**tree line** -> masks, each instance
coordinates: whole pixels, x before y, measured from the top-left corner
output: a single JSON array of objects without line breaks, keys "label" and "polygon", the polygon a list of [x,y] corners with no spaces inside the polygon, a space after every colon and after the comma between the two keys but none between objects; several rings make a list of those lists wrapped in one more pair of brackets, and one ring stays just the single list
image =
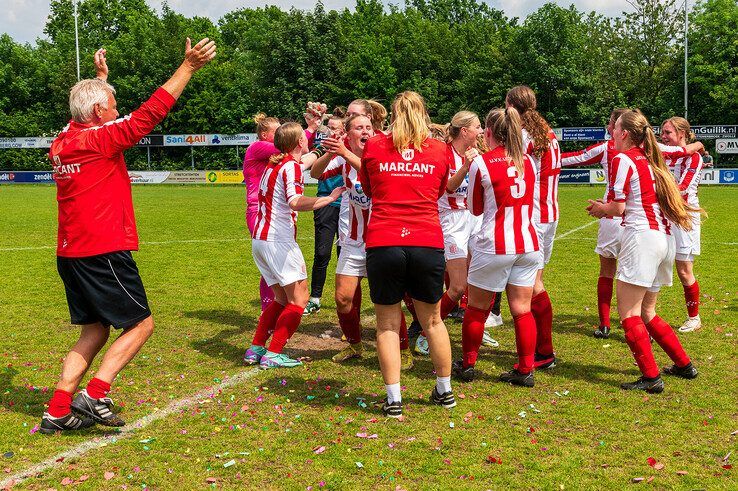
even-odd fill
[{"label": "tree line", "polygon": [[[82,77],[94,77],[93,52],[105,46],[121,114],[136,108],[181,62],[185,37],[210,37],[218,43],[218,57],[195,78],[170,116],[156,130],[161,133],[236,133],[253,131],[253,115],[257,112],[300,121],[306,102],[320,100],[331,106],[344,105],[356,98],[374,98],[388,105],[396,93],[410,88],[425,96],[433,121],[446,122],[460,108],[483,113],[503,104],[505,92],[513,85],[528,84],[538,93],[540,111],[553,126],[602,126],[614,106],[640,107],[655,125],[671,115],[683,115],[684,26],[682,0],[630,0],[633,10],[613,18],[547,3],[523,19],[507,17],[504,13],[476,0],[407,0],[403,7],[383,5],[379,0],[357,0],[354,10],[328,11],[319,2],[312,11],[271,7],[230,11],[216,23],[207,18],[182,16],[164,4],[159,14],[141,0],[87,0],[78,6]],[[55,135],[69,120],[68,91],[76,81],[73,5],[70,0],[52,0],[44,37],[33,44],[20,44],[7,35],[0,35],[0,136]],[[699,0],[690,11],[688,81],[691,124],[738,124],[738,4],[733,0]],[[34,150],[0,150],[0,170],[48,169],[45,152]],[[199,168],[237,168],[241,162],[233,149],[197,149]],[[151,149],[156,169],[189,168],[189,149]],[[133,149],[126,155],[131,169],[146,168],[146,150]]]}]

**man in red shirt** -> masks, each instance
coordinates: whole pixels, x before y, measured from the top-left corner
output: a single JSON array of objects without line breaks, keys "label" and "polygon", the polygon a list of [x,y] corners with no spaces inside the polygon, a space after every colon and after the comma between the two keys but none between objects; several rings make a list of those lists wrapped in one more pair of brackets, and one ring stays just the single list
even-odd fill
[{"label": "man in red shirt", "polygon": [[[41,433],[80,429],[98,423],[108,426],[122,426],[126,423],[110,410],[114,402],[106,396],[115,377],[137,353],[153,332],[154,325],[143,285],[130,251],[138,250],[138,240],[131,195],[131,186],[122,152],[133,146],[165,118],[195,72],[211,60],[217,54],[214,42],[205,38],[193,47],[188,37],[183,62],[170,79],[133,113],[118,120],[114,88],[106,82],[108,73],[104,49],[94,54],[98,78],[79,81],[70,91],[70,110],[73,118],[52,144],[49,154],[57,183],[58,219],[57,267],[64,284],[72,323],[82,325],[79,340],[65,358],[60,379],[40,426]],[[95,376],[72,402],[72,397],[93,360],[108,340],[111,326],[123,331],[106,352]]]}]

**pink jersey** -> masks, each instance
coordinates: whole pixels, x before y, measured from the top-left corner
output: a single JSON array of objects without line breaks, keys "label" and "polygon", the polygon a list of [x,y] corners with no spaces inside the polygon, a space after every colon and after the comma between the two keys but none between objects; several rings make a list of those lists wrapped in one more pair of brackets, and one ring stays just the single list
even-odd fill
[{"label": "pink jersey", "polygon": [[363,191],[356,169],[353,167],[341,157],[337,156],[330,162],[319,179],[326,179],[342,174],[346,190],[344,197],[349,204],[348,227],[346,232],[340,234],[339,241],[341,245],[347,245],[364,248],[365,246],[366,225],[369,219],[371,204],[371,200]]},{"label": "pink jersey", "polygon": [[[439,211],[456,210],[463,210],[467,209],[468,174],[458,188],[453,191],[444,193],[438,201]],[[457,152],[453,146],[449,142],[448,146],[451,148],[454,158],[454,160],[449,169],[449,180],[463,166],[464,158]]]},{"label": "pink jersey", "polygon": [[296,229],[297,213],[290,208],[289,203],[303,195],[303,178],[300,164],[290,155],[286,155],[278,164],[269,164],[263,174],[259,184],[258,207],[258,214],[255,228],[252,237],[259,240],[272,241],[294,241],[296,237]]},{"label": "pink jersey", "polygon": [[523,175],[519,174],[514,164],[508,161],[504,147],[500,146],[483,155],[481,161],[477,158],[471,163],[469,173],[469,189],[467,199],[472,213],[476,216],[483,215],[481,230],[477,236],[476,249],[497,254],[522,254],[539,250],[537,235],[532,222],[533,203],[536,181],[534,168],[530,158],[526,154]]},{"label": "pink jersey", "polygon": [[243,169],[244,181],[246,185],[247,199],[247,205],[256,207],[258,203],[259,189],[259,184],[263,173],[267,166],[271,156],[280,153],[273,143],[262,140],[258,140],[248,146],[244,156]]},{"label": "pink jersey", "polygon": [[701,180],[701,170],[703,166],[703,161],[700,154],[695,153],[690,156],[667,160],[666,163],[670,166],[676,180],[681,193],[687,203],[694,207],[699,207],[699,202],[697,194],[699,184]]},{"label": "pink jersey", "polygon": [[559,220],[558,197],[558,186],[561,169],[561,158],[559,144],[553,131],[549,131],[548,136],[550,144],[539,160],[534,154],[534,142],[527,131],[523,129],[524,152],[531,158],[536,170],[536,180],[534,198],[534,222],[544,224],[551,223]]},{"label": "pink jersey", "polygon": [[657,198],[655,186],[655,179],[648,159],[641,148],[634,147],[627,151],[619,154],[612,160],[611,175],[611,185],[607,201],[625,202],[625,211],[623,215],[623,225],[637,231],[648,230],[657,230],[670,235],[670,223],[661,211]]}]

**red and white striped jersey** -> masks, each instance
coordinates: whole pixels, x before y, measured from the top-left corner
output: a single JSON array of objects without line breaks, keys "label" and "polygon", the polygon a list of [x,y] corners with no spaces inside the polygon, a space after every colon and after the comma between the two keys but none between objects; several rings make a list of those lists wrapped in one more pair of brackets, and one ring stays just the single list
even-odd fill
[{"label": "red and white striped jersey", "polygon": [[344,185],[346,189],[343,197],[349,205],[348,226],[347,230],[339,232],[339,245],[349,245],[363,248],[365,244],[366,227],[370,216],[371,200],[364,192],[356,170],[342,156],[335,156],[330,162],[319,179],[325,179],[339,175],[343,175]]},{"label": "red and white striped jersey", "polygon": [[612,160],[611,175],[611,184],[608,196],[608,201],[624,202],[623,226],[632,228],[637,231],[644,230],[657,230],[670,235],[670,223],[660,209],[657,198],[655,186],[655,178],[650,164],[642,149],[636,146],[625,152],[619,154]]},{"label": "red and white striped jersey", "polygon": [[476,249],[497,254],[522,254],[539,250],[538,238],[532,221],[536,176],[531,159],[525,155],[523,176],[519,174],[515,165],[508,161],[504,147],[500,146],[482,155],[481,163],[477,158],[471,163],[469,173],[470,182],[467,200],[471,211],[476,216],[483,215],[481,230],[477,236]]},{"label": "red and white striped jersey", "polygon": [[690,156],[667,160],[666,162],[670,167],[676,180],[681,193],[687,203],[695,207],[699,207],[699,202],[697,194],[699,184],[701,180],[701,170],[703,166],[703,161],[702,157],[699,153],[695,153]]},{"label": "red and white striped jersey", "polygon": [[548,134],[550,144],[539,160],[534,154],[534,142],[527,131],[523,128],[523,137],[524,151],[531,159],[536,170],[536,179],[534,199],[534,222],[544,224],[551,223],[559,220],[558,197],[558,187],[561,168],[561,157],[559,144],[552,130]]},{"label": "red and white striped jersey", "polygon": [[253,239],[269,241],[296,241],[296,223],[298,214],[290,208],[289,203],[303,195],[303,177],[300,164],[291,155],[287,155],[277,164],[268,164],[261,178],[259,186],[257,222],[253,233]]},{"label": "red and white striped jersey", "polygon": [[[467,175],[458,188],[452,192],[446,191],[438,201],[439,211],[452,210],[460,210],[467,209],[467,194],[469,179]],[[453,164],[450,166],[449,179],[461,168],[464,162],[464,157],[457,152],[453,146],[449,143],[448,146],[451,148],[454,158]]]}]

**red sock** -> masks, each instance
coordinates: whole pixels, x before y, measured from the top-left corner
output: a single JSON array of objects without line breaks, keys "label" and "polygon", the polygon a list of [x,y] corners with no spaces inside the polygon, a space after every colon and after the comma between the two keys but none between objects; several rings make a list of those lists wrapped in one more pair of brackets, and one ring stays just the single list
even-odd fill
[{"label": "red sock", "polygon": [[610,314],[614,279],[602,276],[598,278],[597,289],[598,306],[599,322],[600,326],[611,327],[610,318]]},{"label": "red sock", "polygon": [[467,287],[462,295],[462,296],[459,303],[460,308],[465,309],[467,308],[468,302],[468,287]]},{"label": "red sock", "polygon": [[445,319],[452,310],[457,306],[457,302],[452,299],[448,296],[448,292],[444,292],[440,302],[440,313],[441,319]]},{"label": "red sock", "polygon": [[296,331],[301,321],[304,308],[291,303],[286,305],[277,320],[274,332],[268,350],[274,353],[280,353],[287,342]]},{"label": "red sock", "polygon": [[521,373],[529,373],[533,371],[536,346],[536,339],[537,335],[536,320],[531,312],[530,312],[513,317],[515,329],[517,354],[519,359],[517,370]]},{"label": "red sock", "polygon": [[462,328],[462,340],[463,362],[464,368],[475,365],[481,344],[484,331],[484,324],[488,315],[488,311],[476,308],[470,305],[468,305],[463,317]]},{"label": "red sock", "polygon": [[699,300],[700,292],[699,285],[696,280],[692,285],[688,286],[683,286],[686,305],[688,312],[688,316],[693,317],[699,315]]},{"label": "red sock", "polygon": [[540,355],[550,355],[554,353],[552,342],[552,305],[548,293],[544,290],[532,298],[531,307],[531,313],[534,317],[537,331],[536,340],[536,346],[535,351]]},{"label": "red sock", "polygon": [[362,291],[360,283],[359,283],[354,294],[352,301],[352,310],[356,311],[358,316],[360,316],[362,301]]},{"label": "red sock", "polygon": [[668,323],[667,323],[657,315],[645,326],[648,332],[667,354],[677,366],[682,367],[690,363],[690,359],[683,348],[677,337]]},{"label": "red sock", "polygon": [[276,323],[285,306],[276,301],[272,301],[268,305],[259,318],[256,330],[251,344],[258,346],[265,346],[265,344],[270,335],[274,332]]},{"label": "red sock", "polygon": [[93,398],[98,399],[106,397],[111,388],[110,384],[104,381],[97,378],[92,378],[88,383],[86,390],[89,396]]},{"label": "red sock", "polygon": [[358,311],[352,308],[348,313],[342,313],[338,312],[338,318],[341,329],[347,340],[351,344],[355,344],[361,341],[361,333],[360,320]]},{"label": "red sock", "polygon": [[409,349],[409,343],[407,325],[404,313],[401,312],[400,338],[400,346],[401,350]]},{"label": "red sock", "polygon": [[48,408],[47,412],[53,417],[57,418],[69,414],[72,401],[72,394],[68,392],[58,389],[56,389],[53,394],[48,404]]},{"label": "red sock", "polygon": [[656,364],[652,351],[649,336],[646,328],[640,316],[633,316],[625,319],[621,322],[625,333],[625,338],[628,345],[643,376],[650,378],[654,378],[659,376],[659,370]]},{"label": "red sock", "polygon": [[497,301],[497,300],[501,294],[502,293],[497,292],[493,292],[493,295],[490,304],[490,311],[493,312],[494,312],[494,308]]}]

